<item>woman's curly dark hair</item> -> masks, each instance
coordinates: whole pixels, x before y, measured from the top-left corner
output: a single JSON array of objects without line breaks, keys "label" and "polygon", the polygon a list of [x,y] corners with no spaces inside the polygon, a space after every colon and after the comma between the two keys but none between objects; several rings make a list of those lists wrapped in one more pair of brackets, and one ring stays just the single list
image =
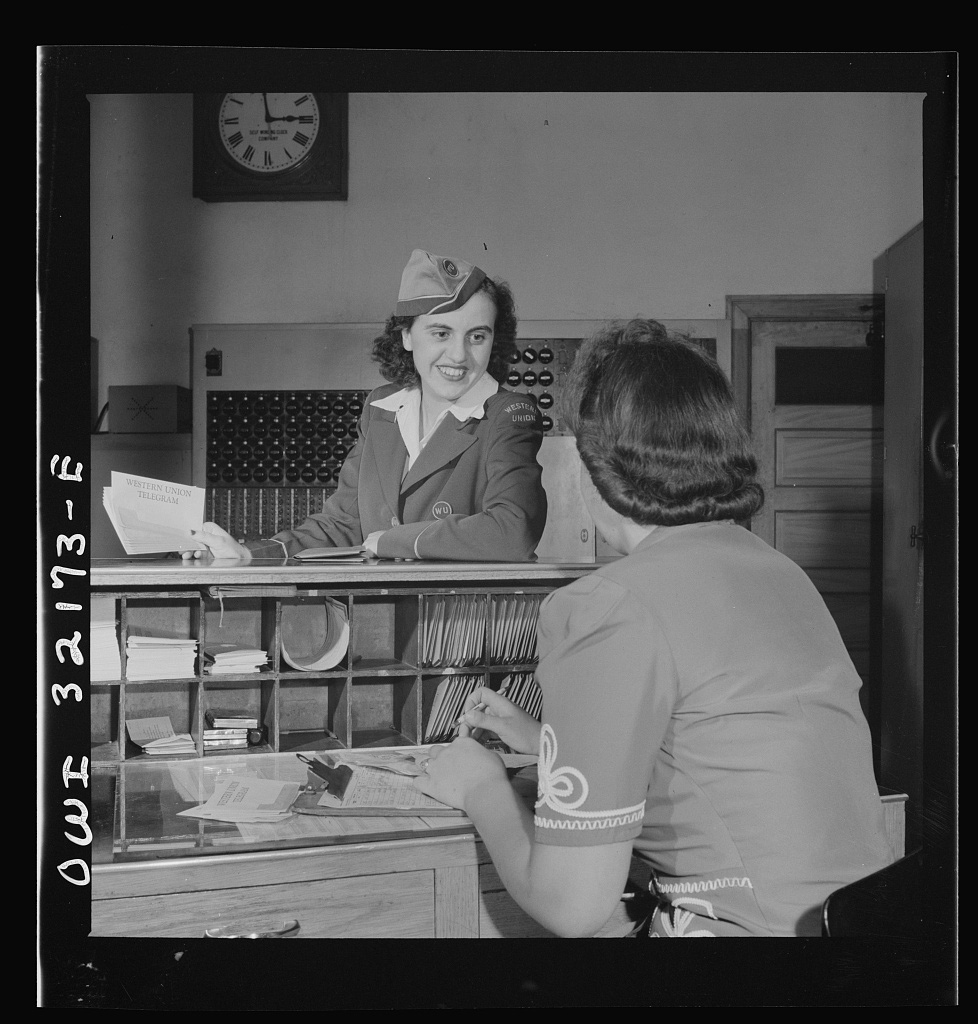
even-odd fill
[{"label": "woman's curly dark hair", "polygon": [[[486,371],[499,382],[505,381],[512,355],[517,349],[515,341],[518,323],[514,297],[507,283],[486,278],[478,289],[487,293],[494,303],[496,310],[492,350]],[[410,328],[416,317],[392,315],[386,322],[383,334],[374,340],[373,359],[379,363],[382,374],[387,381],[406,387],[419,385],[420,380],[415,367],[412,353],[403,348],[401,330]]]},{"label": "woman's curly dark hair", "polygon": [[575,435],[578,450],[599,494],[613,510],[641,525],[671,526],[727,519],[745,519],[760,510],[764,492],[755,479],[758,468],[748,434],[738,416],[729,384],[718,364],[691,340],[671,333],[655,320],[636,319],[611,323],[581,346],[562,395],[563,414]]}]

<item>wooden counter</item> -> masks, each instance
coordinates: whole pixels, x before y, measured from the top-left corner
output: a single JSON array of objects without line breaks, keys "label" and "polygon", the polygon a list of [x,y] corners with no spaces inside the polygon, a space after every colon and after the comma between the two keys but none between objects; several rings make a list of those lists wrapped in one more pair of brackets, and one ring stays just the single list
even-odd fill
[{"label": "wooden counter", "polygon": [[[183,760],[160,764],[143,761],[96,771],[93,784],[95,844],[92,873],[92,936],[202,937],[207,929],[229,927],[238,932],[260,932],[286,920],[297,920],[299,938],[453,938],[550,936],[507,895],[470,820],[464,817],[394,818],[328,818],[293,814],[287,823],[260,826],[236,825],[179,816],[192,791],[204,795],[218,774],[232,770],[285,779],[299,778],[303,770],[292,755],[270,754],[236,758]],[[629,931],[628,905],[623,902],[601,934],[607,938]],[[531,774],[513,779],[525,798],[531,799],[536,787]]]}]

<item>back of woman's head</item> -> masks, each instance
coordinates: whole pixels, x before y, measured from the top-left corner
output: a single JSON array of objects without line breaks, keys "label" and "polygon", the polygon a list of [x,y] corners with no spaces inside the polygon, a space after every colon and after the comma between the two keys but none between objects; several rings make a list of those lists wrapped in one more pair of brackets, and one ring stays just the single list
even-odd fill
[{"label": "back of woman's head", "polygon": [[757,466],[747,433],[737,414],[729,384],[718,364],[690,340],[671,334],[655,320],[640,319],[611,323],[581,346],[565,387],[562,402],[564,416],[575,436],[579,453],[599,494],[613,510],[641,525],[673,526],[697,522],[747,518],[761,507],[764,492],[755,480]]}]

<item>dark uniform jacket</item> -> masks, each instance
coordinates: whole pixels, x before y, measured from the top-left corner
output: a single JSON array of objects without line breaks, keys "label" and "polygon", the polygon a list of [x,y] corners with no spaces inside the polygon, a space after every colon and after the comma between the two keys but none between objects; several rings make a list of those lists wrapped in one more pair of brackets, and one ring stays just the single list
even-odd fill
[{"label": "dark uniform jacket", "polygon": [[336,492],[326,501],[322,512],[313,515],[295,529],[281,532],[269,541],[248,544],[255,557],[281,557],[283,545],[289,556],[304,548],[358,546],[371,532],[384,531],[377,548],[381,557],[483,561],[518,561],[531,559],[545,527],[547,506],[537,455],[543,438],[541,418],[532,396],[500,389],[484,402],[484,417],[461,420],[447,414],[402,481],[407,452],[394,413],[370,404],[402,389],[399,385],[385,385],[369,395],[359,422],[359,439],[343,465]]}]

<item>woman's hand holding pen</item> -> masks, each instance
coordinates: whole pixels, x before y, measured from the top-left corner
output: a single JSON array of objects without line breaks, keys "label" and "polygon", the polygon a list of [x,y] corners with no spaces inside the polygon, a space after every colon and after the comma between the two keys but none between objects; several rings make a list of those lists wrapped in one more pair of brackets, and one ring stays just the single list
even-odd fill
[{"label": "woman's hand holding pen", "polygon": [[190,531],[194,539],[205,545],[205,550],[187,551],[181,552],[181,556],[184,560],[206,558],[211,557],[223,559],[234,559],[246,563],[251,561],[251,552],[243,545],[237,542],[233,537],[217,524],[212,522],[205,522],[200,531]]},{"label": "woman's hand holding pen", "polygon": [[479,687],[466,698],[463,713],[459,720],[459,737],[472,737],[475,730],[484,730],[493,732],[516,753],[538,754],[541,723],[506,698],[486,687]]},{"label": "woman's hand holding pen", "polygon": [[432,747],[424,764],[426,774],[412,778],[414,787],[442,802],[467,811],[474,792],[484,786],[500,784],[509,788],[510,784],[503,761],[495,752],[488,750],[476,741],[467,737],[460,737],[449,745]]}]

